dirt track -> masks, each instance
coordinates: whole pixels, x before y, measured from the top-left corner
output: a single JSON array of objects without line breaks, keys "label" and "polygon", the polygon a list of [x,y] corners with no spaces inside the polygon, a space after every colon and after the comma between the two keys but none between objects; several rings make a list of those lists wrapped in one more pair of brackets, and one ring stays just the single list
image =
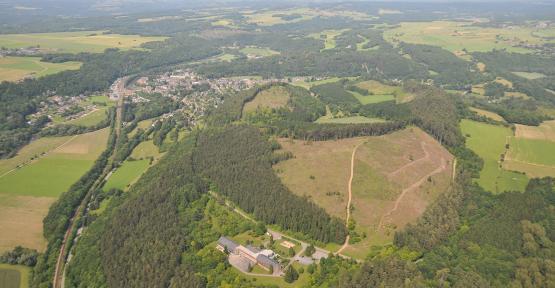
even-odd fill
[{"label": "dirt track", "polygon": [[[347,227],[349,225],[350,215],[351,213],[350,208],[352,200],[352,184],[354,176],[354,167],[356,151],[365,142],[361,142],[363,143],[358,144],[353,150],[351,158],[350,172],[350,176],[348,186],[348,200],[346,210],[347,211],[346,218],[346,223]],[[348,245],[350,238],[349,234],[347,236],[344,243],[340,249],[336,252],[336,254],[340,254]]]}]

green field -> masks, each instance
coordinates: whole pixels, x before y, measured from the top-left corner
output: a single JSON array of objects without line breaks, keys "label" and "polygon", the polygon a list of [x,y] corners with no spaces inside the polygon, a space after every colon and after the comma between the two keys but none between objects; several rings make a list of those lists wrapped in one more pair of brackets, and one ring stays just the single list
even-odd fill
[{"label": "green field", "polygon": [[82,117],[68,121],[67,124],[72,124],[82,126],[94,126],[99,123],[106,119],[107,115],[106,114],[106,108],[102,108],[91,112]]},{"label": "green field", "polygon": [[370,104],[378,103],[387,101],[391,101],[395,100],[395,96],[391,94],[371,95],[363,95],[359,93],[351,91],[347,91],[350,93],[363,105]]},{"label": "green field", "polygon": [[555,142],[550,141],[546,140],[530,139],[520,138],[511,137],[510,141],[509,158],[523,162],[531,163],[555,167]]},{"label": "green field", "polygon": [[336,77],[332,77],[326,79],[314,81],[302,81],[304,80],[299,81],[295,81],[291,83],[292,85],[302,87],[306,89],[310,89],[311,87],[324,84],[337,82],[343,79],[353,80],[357,78],[355,77],[348,77],[344,78]]},{"label": "green field", "polygon": [[25,266],[18,265],[0,264],[0,287],[5,288],[25,288],[29,287],[29,280],[30,268]]},{"label": "green field", "polygon": [[8,34],[0,35],[0,46],[8,48],[22,48],[34,46],[39,46],[44,52],[59,53],[102,52],[108,48],[118,48],[123,50],[127,50],[133,48],[137,48],[142,44],[148,42],[165,40],[167,37],[144,37],[136,35],[103,34],[103,31],[81,31],[79,32],[38,33],[24,34]]},{"label": "green field", "polygon": [[530,80],[539,79],[545,77],[546,77],[546,75],[541,73],[531,72],[511,72],[514,74],[520,77],[525,78]]},{"label": "green field", "polygon": [[492,125],[474,121],[466,120],[461,120],[461,129],[466,138],[466,145],[481,157],[484,161],[484,166],[480,174],[480,178],[478,182],[483,188],[494,193],[499,193],[510,190],[523,191],[529,179],[522,174],[505,170],[500,165],[500,160],[501,156],[505,151],[505,146],[509,137],[512,137],[512,129],[501,126]]},{"label": "green field", "polygon": [[37,140],[24,147],[16,157],[0,161],[0,167],[4,172],[0,176],[0,232],[0,252],[12,249],[19,245],[43,251],[47,245],[43,235],[42,222],[47,213],[50,206],[60,194],[64,192],[91,168],[94,162],[106,146],[110,129],[106,128],[98,131],[74,136],[60,137],[51,137]]},{"label": "green field", "polygon": [[36,78],[56,73],[67,70],[76,70],[80,68],[81,64],[80,62],[73,62],[73,61],[61,63],[57,63],[41,62],[41,57],[15,57],[9,56],[7,57],[0,57],[0,81],[17,81],[25,78],[26,77],[36,77]]},{"label": "green field", "polygon": [[103,190],[107,191],[113,188],[124,190],[126,190],[128,186],[138,179],[142,174],[149,166],[149,160],[145,159],[144,160],[126,161],[113,173],[104,186]]},{"label": "green field", "polygon": [[279,55],[280,53],[269,48],[251,47],[246,47],[239,50],[242,53],[247,56],[252,55],[252,56],[261,57],[266,57],[275,55]]},{"label": "green field", "polygon": [[364,89],[370,92],[371,95],[362,95],[358,93],[351,92],[363,105],[368,104],[377,103],[387,101],[396,100],[397,103],[404,103],[413,100],[413,95],[405,92],[401,86],[397,86],[387,85],[374,80],[370,80],[362,82],[356,84],[357,87]]},{"label": "green field", "polygon": [[96,159],[104,149],[107,139],[110,130],[106,128],[98,131],[80,135],[71,138],[72,140],[57,148],[52,151],[45,156],[22,167],[0,177],[0,194],[33,196],[48,197],[56,197],[65,191],[90,168]]},{"label": "green field", "polygon": [[131,157],[139,160],[151,157],[155,157],[153,158],[158,159],[163,155],[159,152],[159,148],[155,145],[154,144],[152,140],[148,140],[148,141],[141,142],[133,151],[130,156]]},{"label": "green field", "polygon": [[548,40],[534,36],[534,28],[520,26],[516,26],[512,29],[472,26],[470,22],[442,21],[434,21],[430,22],[403,22],[396,28],[384,31],[384,38],[388,41],[394,44],[401,42],[438,46],[450,51],[459,53],[465,49],[470,52],[486,52],[495,49],[500,50],[505,48],[509,52],[527,53],[533,51],[525,48],[513,47],[514,38],[532,44],[536,44],[553,43],[553,40]]}]

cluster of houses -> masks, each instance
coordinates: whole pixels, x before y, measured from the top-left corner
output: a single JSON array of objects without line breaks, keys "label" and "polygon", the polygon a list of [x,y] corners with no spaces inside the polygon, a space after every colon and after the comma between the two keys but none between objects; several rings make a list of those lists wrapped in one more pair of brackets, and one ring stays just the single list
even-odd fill
[{"label": "cluster of houses", "polygon": [[273,274],[279,274],[281,269],[280,265],[275,259],[274,261],[275,254],[272,250],[266,249],[262,250],[255,247],[249,245],[245,246],[241,245],[226,237],[222,236],[218,240],[216,248],[222,252],[230,255],[230,257],[239,257],[242,262],[247,264],[251,267],[257,265],[267,271],[273,272]]}]

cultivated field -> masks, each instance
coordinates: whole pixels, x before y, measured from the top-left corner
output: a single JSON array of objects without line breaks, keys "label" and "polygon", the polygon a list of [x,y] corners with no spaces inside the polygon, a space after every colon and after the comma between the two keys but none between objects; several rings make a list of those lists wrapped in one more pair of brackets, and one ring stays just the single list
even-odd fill
[{"label": "cultivated field", "polygon": [[520,27],[516,27],[509,29],[471,26],[472,22],[438,21],[432,22],[404,22],[394,29],[386,30],[384,34],[384,38],[392,43],[404,42],[418,44],[423,44],[439,46],[456,54],[463,55],[463,49],[472,52],[478,51],[483,52],[495,49],[506,49],[510,52],[528,53],[532,50],[515,46],[521,41],[531,44],[542,44],[555,42],[554,40],[550,40],[532,35],[536,32],[536,28]]},{"label": "cultivated field", "polygon": [[528,126],[519,124],[515,124],[515,137],[520,138],[532,139],[545,140],[555,141],[555,120],[550,121],[546,121],[542,123],[538,126]]},{"label": "cultivated field", "polygon": [[397,103],[403,103],[408,102],[412,100],[414,96],[411,94],[404,91],[402,87],[398,86],[394,86],[386,85],[374,80],[370,80],[362,82],[356,84],[356,86],[369,91],[372,95],[365,96],[360,94],[351,92],[362,104],[366,104],[375,103],[386,101],[396,100]]},{"label": "cultivated field", "polygon": [[252,100],[245,104],[243,110],[243,114],[246,115],[247,113],[255,111],[259,108],[279,108],[284,107],[287,105],[290,96],[288,91],[284,87],[280,86],[272,86],[272,87],[261,92]]},{"label": "cultivated field", "polygon": [[108,48],[118,48],[124,50],[135,48],[146,42],[159,41],[166,39],[166,37],[144,37],[136,35],[103,34],[103,31],[81,31],[79,32],[38,33],[26,34],[10,34],[0,35],[0,46],[8,48],[18,48],[35,47],[39,46],[41,50],[46,52],[63,53],[96,52],[102,52]]},{"label": "cultivated field", "polygon": [[80,68],[81,64],[80,62],[71,62],[57,63],[41,62],[41,57],[22,57],[9,56],[5,57],[0,57],[0,82],[5,81],[16,81],[21,80],[27,77],[34,77],[36,78],[56,73],[67,70],[76,70]]},{"label": "cultivated field", "polygon": [[356,223],[355,231],[360,235],[360,242],[350,244],[342,253],[357,258],[364,258],[372,245],[382,245],[391,241],[395,230],[418,218],[430,202],[447,189],[452,177],[452,156],[432,138],[418,128],[409,128],[386,136],[374,137],[362,137],[329,141],[317,141],[308,143],[301,141],[279,140],[284,150],[292,152],[295,157],[286,161],[278,163],[274,168],[284,184],[297,194],[308,197],[331,214],[345,219],[352,153],[356,146],[352,189],[352,212],[351,217]]},{"label": "cultivated field", "polygon": [[[42,220],[46,214],[50,205],[60,194],[64,192],[87,171],[106,146],[109,130],[106,128],[98,131],[70,137],[40,139],[23,148],[16,159],[0,160],[0,167],[5,171],[0,178],[0,232],[0,250],[10,249],[17,245],[23,245],[27,247],[42,250],[46,246],[42,234]],[[40,156],[31,161],[29,157],[36,154]],[[46,143],[45,147],[40,146],[40,143]],[[14,165],[21,167],[12,170]]]},{"label": "cultivated field", "polygon": [[20,265],[0,264],[0,287],[5,288],[25,288],[29,287],[29,280],[30,268]]},{"label": "cultivated field", "polygon": [[481,157],[484,161],[484,166],[480,174],[480,178],[478,182],[483,188],[493,193],[499,193],[510,190],[523,191],[529,179],[525,175],[507,170],[502,167],[501,160],[501,155],[506,152],[505,146],[513,135],[511,129],[506,127],[487,124],[479,122],[467,120],[461,120],[461,129],[466,138],[466,145]]}]

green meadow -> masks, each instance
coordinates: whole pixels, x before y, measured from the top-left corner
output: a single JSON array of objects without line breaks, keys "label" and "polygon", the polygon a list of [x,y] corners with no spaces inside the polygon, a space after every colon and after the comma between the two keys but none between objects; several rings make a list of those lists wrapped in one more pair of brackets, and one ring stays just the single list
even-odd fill
[{"label": "green meadow", "polygon": [[466,145],[484,160],[484,166],[477,181],[483,188],[494,193],[499,193],[510,190],[523,191],[528,182],[528,178],[522,174],[506,170],[502,168],[500,162],[501,156],[505,151],[505,146],[509,137],[513,137],[511,129],[506,127],[487,124],[469,120],[461,120],[461,129],[466,138]]},{"label": "green meadow", "polygon": [[0,264],[0,287],[5,288],[25,288],[29,287],[29,280],[30,268],[25,266],[19,265]]},{"label": "green meadow", "polygon": [[84,134],[71,138],[71,140],[58,147],[44,156],[10,172],[3,174],[0,178],[0,194],[51,197],[56,197],[67,190],[68,188],[90,169],[96,159],[104,149],[109,132],[107,128],[98,131]]},{"label": "green meadow", "polygon": [[510,142],[509,140],[510,146],[509,153],[510,159],[518,160],[518,161],[537,164],[555,167],[555,142],[550,141],[546,140],[534,139],[519,138],[511,137]]},{"label": "green meadow", "polygon": [[245,55],[251,55],[261,57],[266,57],[281,54],[278,52],[268,48],[252,47],[246,47],[239,50],[239,51]]},{"label": "green meadow", "polygon": [[395,96],[391,94],[371,95],[363,95],[359,93],[353,91],[349,91],[360,103],[364,105],[368,104],[381,103],[379,102],[391,101],[395,100]]},{"label": "green meadow", "polygon": [[0,81],[17,81],[27,77],[36,77],[36,78],[58,73],[67,70],[76,70],[80,68],[81,64],[80,62],[72,62],[74,61],[59,63],[42,62],[40,57],[21,57],[9,56],[0,58]]},{"label": "green meadow", "polygon": [[103,190],[107,191],[113,188],[124,190],[131,184],[141,176],[144,171],[148,168],[150,160],[144,159],[143,160],[125,161],[110,177],[104,186]]},{"label": "green meadow", "polygon": [[0,46],[10,48],[40,47],[40,49],[49,52],[59,53],[102,52],[108,48],[117,48],[125,50],[137,48],[143,43],[155,41],[163,41],[167,37],[144,37],[136,35],[104,34],[103,31],[81,31],[77,32],[38,33],[22,34],[8,34],[0,35]]}]

